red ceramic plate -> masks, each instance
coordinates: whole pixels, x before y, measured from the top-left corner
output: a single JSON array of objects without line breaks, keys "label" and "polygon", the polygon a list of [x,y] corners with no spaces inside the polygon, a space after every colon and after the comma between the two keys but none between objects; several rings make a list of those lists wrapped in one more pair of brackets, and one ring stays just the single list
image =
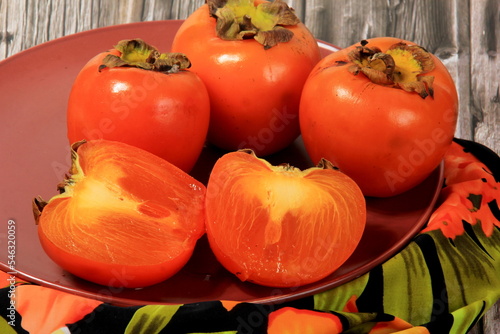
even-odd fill
[{"label": "red ceramic plate", "polygon": [[[109,49],[119,40],[139,37],[166,52],[181,21],[155,21],[107,27],[76,34],[51,41],[24,51],[0,62],[0,158],[1,199],[0,204],[0,254],[0,269],[10,272],[9,260],[17,277],[60,290],[117,304],[125,305],[157,303],[161,304],[186,303],[213,300],[255,301],[267,303],[296,299],[326,290],[358,277],[391,257],[409,242],[426,222],[438,196],[442,180],[442,165],[420,186],[402,195],[387,199],[367,199],[368,211],[367,227],[359,247],[348,261],[332,275],[316,283],[291,289],[263,287],[249,283],[243,283],[223,269],[214,258],[205,239],[201,239],[191,260],[181,272],[163,283],[143,289],[119,289],[96,285],[73,276],[60,268],[47,257],[39,243],[31,207],[32,198],[39,195],[47,199],[56,194],[56,186],[70,167],[69,144],[66,137],[66,104],[71,85],[77,73],[88,60],[97,53]],[[288,162],[302,168],[311,165],[300,139],[290,147],[269,159],[274,163]],[[221,153],[207,147],[192,174],[202,181],[206,180],[213,164]],[[324,56],[337,49],[333,46],[319,41]],[[15,250],[15,257],[10,257],[6,246],[9,239]]]}]

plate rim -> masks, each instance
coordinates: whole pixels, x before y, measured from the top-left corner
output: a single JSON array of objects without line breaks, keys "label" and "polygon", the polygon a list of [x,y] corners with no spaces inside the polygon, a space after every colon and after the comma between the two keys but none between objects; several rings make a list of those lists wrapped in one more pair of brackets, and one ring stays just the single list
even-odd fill
[{"label": "plate rim", "polygon": [[[416,223],[405,233],[405,237],[398,240],[385,252],[373,260],[351,271],[340,277],[332,283],[294,293],[258,298],[238,302],[252,302],[265,304],[276,303],[280,303],[301,298],[325,291],[353,280],[363,275],[392,257],[399,251],[408,245],[423,227],[434,210],[437,202],[444,177],[444,163],[442,160],[438,167],[438,182],[429,205]],[[44,279],[38,278],[22,270],[15,270],[15,276],[21,279],[31,283],[87,298],[95,299],[116,305],[143,305],[152,303],[141,299],[135,299],[104,294],[100,294],[82,289],[63,285]],[[155,25],[167,22],[180,24],[185,20],[177,19],[172,20],[157,20],[125,23],[95,28],[66,35],[45,42],[28,48],[1,60],[0,61],[0,70],[4,66],[17,59],[43,48],[50,47],[56,44],[61,43],[69,39],[79,38],[92,34],[136,26]],[[332,52],[340,50],[340,48],[330,43],[317,39],[318,45]],[[0,261],[0,269],[7,273],[12,273],[11,269],[6,262]],[[102,291],[115,289],[107,286],[102,286]],[[170,305],[178,303],[161,302],[156,304]]]},{"label": "plate rim", "polygon": [[[405,237],[400,239],[392,245],[390,249],[371,261],[349,272],[337,279],[332,283],[294,293],[264,297],[233,302],[247,302],[265,304],[274,304],[286,302],[298,299],[320,293],[354,280],[362,276],[391,258],[408,245],[414,237],[416,237],[428,221],[428,219],[434,210],[440,195],[440,190],[444,181],[444,161],[441,161],[437,168],[430,174],[432,175],[437,172],[437,177],[438,181],[435,186],[435,190],[428,206],[423,214],[419,217],[419,221],[413,225],[411,229],[406,232]],[[156,302],[154,303],[144,300],[113,296],[109,296],[106,294],[98,294],[84,290],[58,284],[44,279],[38,278],[24,271],[18,270],[14,272],[9,272],[10,268],[6,263],[0,260],[0,269],[9,274],[13,274],[18,277],[31,283],[39,284],[41,286],[52,288],[56,290],[88,298],[95,299],[118,306],[127,306],[151,304],[162,305],[169,305],[180,304],[173,302]],[[101,291],[115,290],[119,288],[108,287],[103,285]]]}]

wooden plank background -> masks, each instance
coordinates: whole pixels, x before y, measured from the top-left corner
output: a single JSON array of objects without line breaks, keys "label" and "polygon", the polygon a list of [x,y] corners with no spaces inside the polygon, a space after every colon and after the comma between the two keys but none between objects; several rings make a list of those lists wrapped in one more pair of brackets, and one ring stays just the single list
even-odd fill
[{"label": "wooden plank background", "polygon": [[[392,36],[413,41],[425,47],[440,58],[449,69],[457,85],[460,101],[460,114],[456,137],[471,139],[486,145],[500,154],[500,95],[499,90],[500,56],[497,52],[500,48],[500,0],[349,0],[286,0],[296,11],[299,16],[317,38],[341,47],[347,46],[366,38],[381,36]],[[124,0],[120,1],[106,0],[0,0],[0,60],[33,46],[65,35],[100,27],[131,22],[172,19],[184,19],[202,4],[205,0]],[[500,334],[500,302],[473,328],[472,333]]]}]

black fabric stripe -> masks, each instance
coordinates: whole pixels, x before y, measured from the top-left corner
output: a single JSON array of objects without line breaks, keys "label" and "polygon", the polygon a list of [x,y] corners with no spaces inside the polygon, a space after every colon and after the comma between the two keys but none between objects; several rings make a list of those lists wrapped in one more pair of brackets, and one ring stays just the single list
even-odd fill
[{"label": "black fabric stripe", "polygon": [[476,234],[473,229],[472,225],[467,222],[464,220],[462,220],[462,223],[464,230],[467,234],[480,249],[487,255],[492,259],[494,259],[493,258],[488,252],[478,238]]},{"label": "black fabric stripe", "polygon": [[299,309],[307,309],[311,310],[314,309],[314,296],[310,296],[302,298],[285,303],[281,306],[286,306],[293,307]]},{"label": "black fabric stripe", "polygon": [[350,324],[348,318],[346,317],[342,314],[337,312],[331,311],[329,312],[334,315],[340,320],[342,327],[343,331],[345,331],[349,329],[350,328]]},{"label": "black fabric stripe", "polygon": [[448,239],[449,243],[454,247],[456,248],[456,246],[454,240],[455,239],[449,238]]},{"label": "black fabric stripe", "polygon": [[174,334],[179,333],[202,332],[215,332],[232,330],[236,330],[237,326],[237,319],[226,310],[220,301],[214,301],[212,302],[207,302],[186,304],[180,307],[169,322],[160,333],[170,333]]},{"label": "black fabric stripe", "polygon": [[397,318],[393,315],[384,313],[378,313],[374,319],[373,322],[390,322],[395,320]]},{"label": "black fabric stripe", "polygon": [[168,324],[160,333],[170,333],[174,334],[178,333],[201,332],[215,332],[236,330],[240,333],[266,333],[268,324],[268,317],[270,313],[287,306],[302,309],[313,309],[314,301],[313,296],[281,304],[262,304],[244,303],[238,304],[228,312],[220,301],[197,303],[182,305]]},{"label": "black fabric stripe", "polygon": [[100,304],[89,314],[77,322],[72,324],[68,324],[67,326],[71,333],[86,333],[101,334],[124,333],[131,319],[139,307],[138,306],[128,307],[123,307],[106,304]]},{"label": "black fabric stripe", "polygon": [[230,312],[231,318],[236,323],[232,330],[237,330],[239,334],[248,333],[267,333],[268,321],[268,317],[270,313],[278,310],[284,307],[290,307],[298,309],[307,309],[311,310],[314,309],[314,296],[308,296],[300,299],[278,304],[260,304],[244,303],[236,305]]},{"label": "black fabric stripe", "polygon": [[498,221],[500,221],[500,209],[498,203],[496,199],[492,200],[493,201],[488,202],[488,206],[493,215],[497,220]]},{"label": "black fabric stripe", "polygon": [[235,306],[230,312],[232,317],[236,322],[236,327],[232,330],[236,329],[238,334],[253,334],[266,333],[268,325],[268,317],[270,313],[279,309],[283,305],[277,305],[269,304],[271,305],[259,304],[243,303]]},{"label": "black fabric stripe", "polygon": [[356,305],[360,313],[361,312],[371,312],[384,313],[383,297],[384,295],[383,267],[380,264],[369,272],[369,276],[367,284],[363,292],[356,301]]},{"label": "black fabric stripe", "polygon": [[500,157],[493,151],[489,148],[481,144],[467,140],[454,138],[454,141],[463,147],[465,152],[469,152],[473,154],[477,158],[489,169],[495,178],[496,182],[500,182]]},{"label": "black fabric stripe", "polygon": [[448,296],[443,270],[437,253],[437,249],[433,238],[430,235],[424,234],[416,236],[415,241],[421,250],[426,264],[428,268],[431,281],[431,286],[433,298],[433,307],[431,317],[431,319],[444,314],[449,313]]},{"label": "black fabric stripe", "polygon": [[434,320],[424,325],[423,326],[427,328],[429,330],[430,334],[443,334],[450,333],[450,331],[453,325],[454,320],[453,315],[448,313],[448,314],[441,315],[439,318],[434,318]]}]

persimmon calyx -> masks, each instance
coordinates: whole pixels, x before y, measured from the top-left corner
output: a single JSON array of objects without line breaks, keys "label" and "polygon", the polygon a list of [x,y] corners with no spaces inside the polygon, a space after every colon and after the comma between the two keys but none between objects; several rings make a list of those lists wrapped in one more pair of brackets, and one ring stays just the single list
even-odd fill
[{"label": "persimmon calyx", "polygon": [[32,210],[34,217],[36,226],[37,225],[39,224],[40,217],[44,207],[49,203],[45,201],[39,196],[32,200]]},{"label": "persimmon calyx", "polygon": [[86,141],[82,140],[71,145],[71,158],[72,162],[69,170],[69,174],[66,174],[65,179],[57,185],[57,190],[59,191],[59,195],[54,196],[47,201],[43,200],[40,196],[37,197],[32,200],[32,209],[34,216],[36,224],[38,224],[41,215],[44,207],[51,201],[57,198],[67,197],[71,197],[73,194],[73,189],[74,185],[84,178],[84,174],[82,168],[81,168],[77,151],[80,146],[86,143]]},{"label": "persimmon calyx", "polygon": [[355,75],[362,73],[376,84],[402,89],[408,92],[416,92],[424,99],[428,96],[434,97],[433,84],[434,77],[424,74],[432,71],[435,67],[431,54],[423,48],[417,45],[407,45],[406,43],[400,42],[393,45],[384,53],[377,47],[367,47],[368,41],[362,41],[360,46],[358,46],[347,55],[352,64],[348,70]]},{"label": "persimmon calyx", "polygon": [[[246,153],[256,158],[261,160],[273,170],[273,171],[285,174],[300,176],[300,177],[305,175],[306,170],[302,170],[288,163],[283,163],[275,166],[268,162],[267,160],[259,158],[252,149],[245,148],[237,150],[239,152]],[[328,160],[324,158],[322,158],[315,167],[311,167],[310,169],[323,169],[334,170],[338,171],[340,169]]]},{"label": "persimmon calyx", "polygon": [[333,164],[333,163],[328,160],[324,159],[326,158],[321,158],[317,165],[317,168],[321,169],[336,170],[338,171],[339,169],[338,167]]},{"label": "persimmon calyx", "polygon": [[294,10],[287,5],[283,0],[276,0],[271,3],[266,2],[255,6],[253,0],[207,0],[210,15],[216,19],[216,32],[218,37],[225,40],[240,40],[253,38],[267,49],[271,48],[279,43],[284,43],[290,41],[293,37],[293,32],[283,26],[292,26],[300,23],[300,19],[296,16]]},{"label": "persimmon calyx", "polygon": [[189,68],[191,64],[187,56],[182,53],[161,53],[154,47],[148,44],[141,39],[133,39],[129,40],[121,40],[114,48],[120,52],[120,56],[109,54],[104,58],[98,70],[100,71],[105,68],[122,67],[134,67],[146,70],[168,73],[174,73]]}]

